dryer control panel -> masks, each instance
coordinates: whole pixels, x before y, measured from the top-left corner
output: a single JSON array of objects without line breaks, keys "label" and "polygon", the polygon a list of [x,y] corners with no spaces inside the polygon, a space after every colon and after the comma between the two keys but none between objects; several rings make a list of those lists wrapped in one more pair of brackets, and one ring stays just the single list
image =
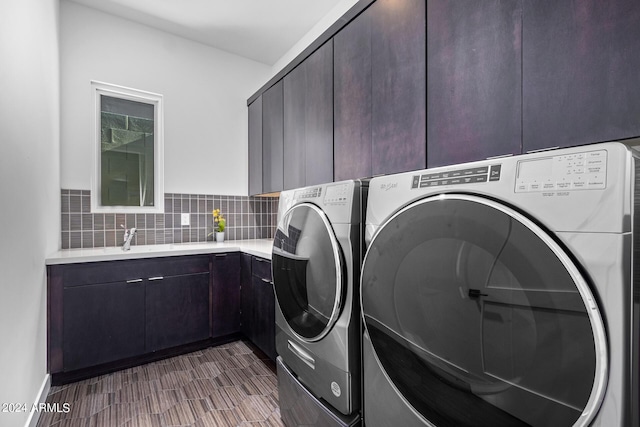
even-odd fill
[{"label": "dryer control panel", "polygon": [[295,191],[294,195],[294,199],[296,200],[305,199],[311,199],[319,197],[322,195],[322,187],[312,187],[314,188],[309,188]]},{"label": "dryer control panel", "polygon": [[515,193],[534,192],[606,189],[607,150],[595,150],[572,154],[543,157],[529,160],[522,160],[518,162],[515,187]]},{"label": "dryer control panel", "polygon": [[296,190],[293,195],[294,200],[301,200],[305,201],[314,199],[317,204],[321,201],[324,205],[333,204],[338,204],[343,205],[348,203],[351,187],[349,183],[338,183],[324,186],[312,187]]}]

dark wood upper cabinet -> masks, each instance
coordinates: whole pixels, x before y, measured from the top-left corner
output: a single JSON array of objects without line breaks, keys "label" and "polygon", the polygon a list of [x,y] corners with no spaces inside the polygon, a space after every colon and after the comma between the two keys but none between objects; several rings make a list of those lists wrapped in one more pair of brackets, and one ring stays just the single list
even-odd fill
[{"label": "dark wood upper cabinet", "polygon": [[262,189],[264,193],[276,192],[283,190],[283,110],[284,106],[283,101],[283,82],[281,80],[264,92],[262,96],[262,159]]},{"label": "dark wood upper cabinet", "polygon": [[372,121],[372,175],[393,173],[424,168],[426,164],[426,18],[425,0],[377,0],[364,13],[371,13],[372,25],[371,37]]},{"label": "dark wood upper cabinet", "polygon": [[637,80],[640,67],[640,9],[636,0],[601,1],[597,0],[523,0],[523,143],[525,152],[555,146],[564,147],[631,137],[640,135],[640,85]]},{"label": "dark wood upper cabinet", "polygon": [[284,79],[284,190],[333,181],[333,42],[329,40],[287,75]]},{"label": "dark wood upper cabinet", "polygon": [[259,96],[248,108],[248,139],[249,143],[248,150],[249,159],[248,164],[248,175],[249,195],[257,195],[263,192],[263,168],[262,161],[263,155],[262,132],[263,122],[262,116],[263,112],[262,103],[262,96]]},{"label": "dark wood upper cabinet", "polygon": [[[521,71],[522,55],[521,39],[522,19],[522,0],[491,0],[458,2],[445,0],[427,0],[427,165],[431,167],[484,159],[488,157],[521,153],[521,93],[522,75]],[[547,67],[542,60],[541,65]]]},{"label": "dark wood upper cabinet", "polygon": [[306,130],[305,124],[307,99],[306,94],[307,77],[305,61],[284,77],[284,162],[285,168],[284,173],[284,190],[305,187],[306,160],[305,162]]},{"label": "dark wood upper cabinet", "polygon": [[424,0],[378,0],[334,36],[334,94],[335,104],[334,142],[335,146],[334,163],[336,180],[349,179],[419,169],[426,167],[426,98],[425,9]]},{"label": "dark wood upper cabinet", "polygon": [[357,178],[369,177],[372,173],[372,129],[371,104],[372,100],[371,59],[371,13],[365,11],[334,36],[334,176],[336,181]]},{"label": "dark wood upper cabinet", "polygon": [[333,41],[329,40],[305,61],[307,70],[307,98],[311,101],[306,103],[306,152],[305,156],[306,168],[306,180],[305,185],[314,185],[333,181],[333,101]]},{"label": "dark wood upper cabinet", "polygon": [[[640,136],[640,87],[637,76],[640,65],[640,8],[635,0],[602,1],[598,0],[498,0],[468,1],[436,0],[374,0],[343,19],[347,23],[333,34],[333,82],[324,70],[329,60],[318,60],[322,47],[286,74],[284,126],[285,163],[275,155],[263,133],[265,192],[270,171],[286,166],[282,188],[294,188],[315,183],[402,172],[556,147],[566,147]],[[328,112],[333,112],[333,146],[324,145],[329,120]],[[263,91],[263,117],[266,122],[266,99]],[[315,74],[311,77],[309,64],[314,63]],[[331,165],[334,176],[326,172]]]}]

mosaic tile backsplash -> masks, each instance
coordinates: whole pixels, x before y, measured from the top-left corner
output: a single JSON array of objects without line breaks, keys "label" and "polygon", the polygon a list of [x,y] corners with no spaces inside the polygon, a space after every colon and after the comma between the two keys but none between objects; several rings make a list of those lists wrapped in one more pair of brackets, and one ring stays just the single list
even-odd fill
[{"label": "mosaic tile backsplash", "polygon": [[[137,233],[131,245],[198,242],[213,241],[212,236],[207,236],[212,230],[213,222],[211,212],[214,208],[220,208],[227,221],[225,232],[225,240],[237,240],[273,238],[277,224],[278,198],[260,197],[177,194],[165,193],[164,214],[91,213],[91,192],[87,190],[75,190],[61,189],[61,221],[62,249],[105,247],[122,245],[123,231],[121,224],[127,228],[136,227]],[[181,226],[181,213],[190,213],[190,226]]]}]

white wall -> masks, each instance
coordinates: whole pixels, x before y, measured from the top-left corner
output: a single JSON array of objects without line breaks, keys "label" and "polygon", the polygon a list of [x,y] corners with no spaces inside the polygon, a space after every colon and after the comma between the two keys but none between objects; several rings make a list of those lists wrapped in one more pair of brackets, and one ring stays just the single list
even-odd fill
[{"label": "white wall", "polygon": [[288,51],[273,65],[269,79],[280,71],[307,47],[352,7],[359,1],[357,0],[342,0],[326,15],[302,38]]},{"label": "white wall", "polygon": [[164,96],[165,152],[165,193],[246,195],[248,190],[248,124],[246,100],[267,79],[270,72],[269,66],[89,8],[67,0],[60,2],[61,40],[61,188],[90,190],[93,148],[91,79],[161,94]]},{"label": "white wall", "polygon": [[[15,403],[26,404],[30,410],[47,378],[46,359],[46,284],[45,257],[59,248],[60,222],[59,138],[59,117],[58,0],[1,0],[0,5],[0,135],[3,153],[0,157],[0,223],[4,224],[0,248],[0,388],[0,403]],[[20,426],[27,424],[29,412],[0,413],[0,426]]]}]

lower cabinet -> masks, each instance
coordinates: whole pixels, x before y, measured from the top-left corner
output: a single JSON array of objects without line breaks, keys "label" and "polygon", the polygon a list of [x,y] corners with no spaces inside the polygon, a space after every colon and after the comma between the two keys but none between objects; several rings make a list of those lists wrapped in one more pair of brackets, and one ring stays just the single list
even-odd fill
[{"label": "lower cabinet", "polygon": [[64,289],[63,352],[64,370],[69,371],[109,362],[142,354],[145,350],[145,317],[144,312],[145,294],[144,283],[140,282],[130,283],[120,282],[71,287]]},{"label": "lower cabinet", "polygon": [[253,321],[254,332],[253,333],[254,337],[253,341],[270,359],[275,360],[276,356],[275,343],[275,301],[273,285],[271,282],[259,277],[253,276],[252,283],[254,300]]},{"label": "lower cabinet", "polygon": [[253,256],[248,254],[241,254],[241,280],[240,284],[241,290],[241,310],[240,328],[243,335],[253,341],[253,308],[252,275],[251,268]]},{"label": "lower cabinet", "polygon": [[49,369],[52,374],[66,373],[154,353],[163,350],[208,339],[210,334],[210,255],[195,255],[133,260],[112,261],[50,266],[48,270],[49,325]]},{"label": "lower cabinet", "polygon": [[241,332],[275,361],[275,298],[271,281],[270,261],[240,253],[182,256],[48,266],[48,367],[55,384],[73,381],[196,347],[235,338]]},{"label": "lower cabinet", "polygon": [[169,277],[160,277],[148,279],[146,284],[145,307],[145,351],[156,351],[207,339],[209,335],[209,273],[198,273],[198,274]]},{"label": "lower cabinet", "polygon": [[242,303],[241,316],[242,322],[241,329],[242,333],[271,359],[275,360],[277,355],[275,347],[275,297],[271,273],[271,261],[264,259],[243,254],[242,269],[241,297]]},{"label": "lower cabinet", "polygon": [[212,283],[212,337],[216,338],[231,334],[240,332],[240,253],[213,254]]}]

